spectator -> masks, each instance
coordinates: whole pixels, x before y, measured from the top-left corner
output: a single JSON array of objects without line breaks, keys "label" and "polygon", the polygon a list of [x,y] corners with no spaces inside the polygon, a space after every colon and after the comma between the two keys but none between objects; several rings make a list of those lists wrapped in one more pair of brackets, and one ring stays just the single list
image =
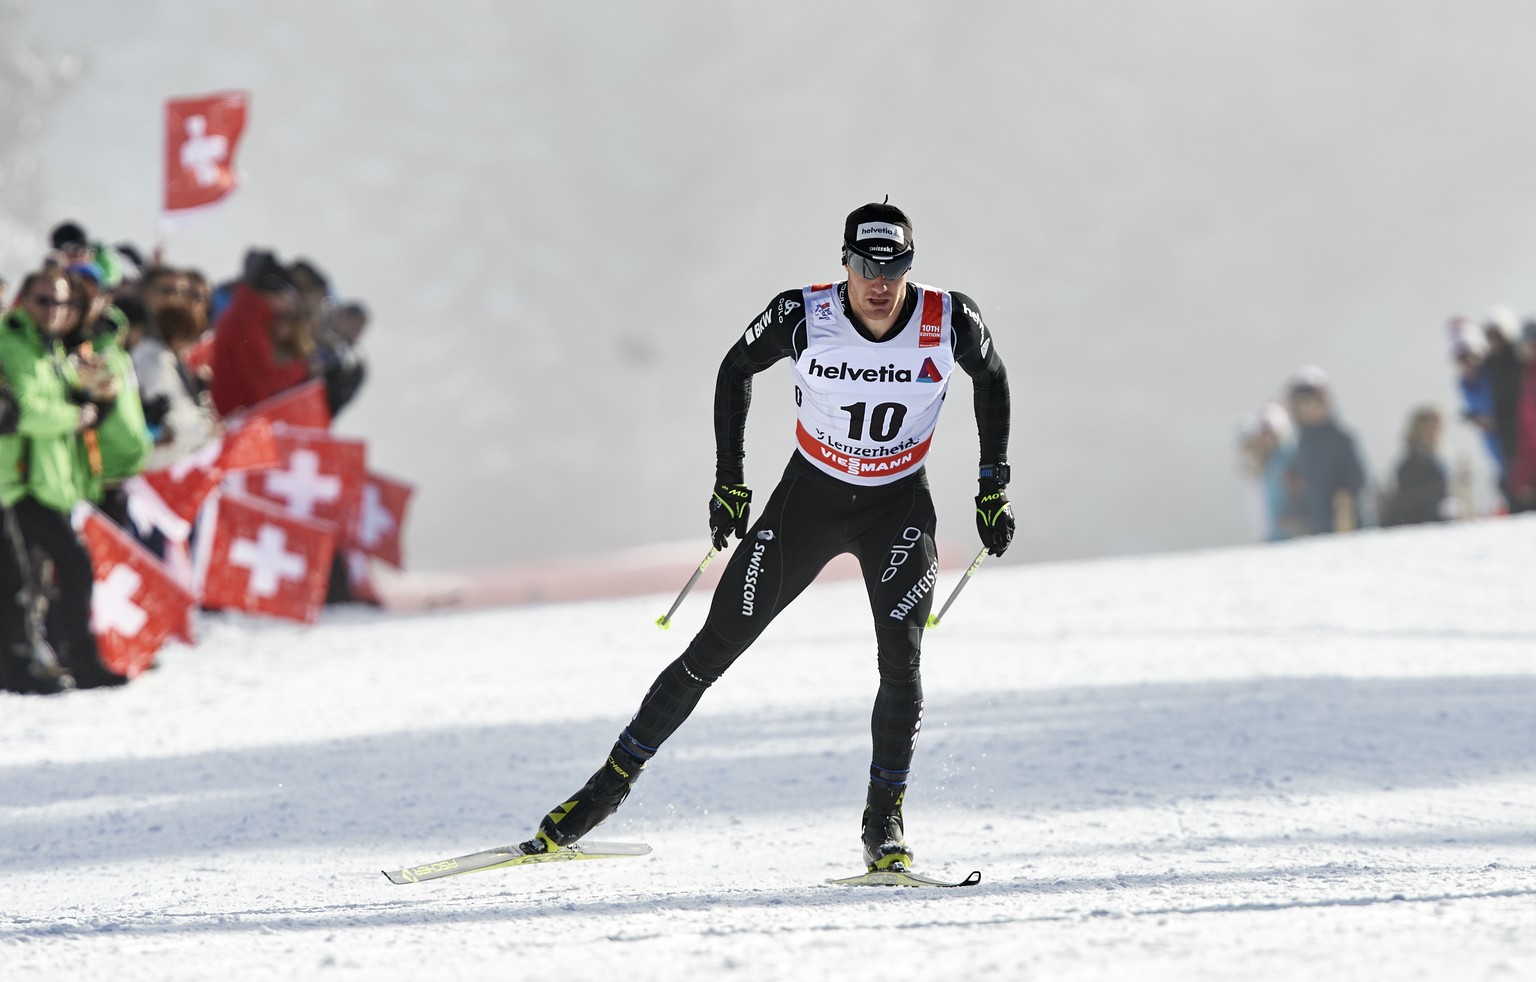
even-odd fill
[{"label": "spectator", "polygon": [[1288,408],[1298,432],[1296,452],[1286,471],[1289,489],[1295,500],[1299,529],[1305,534],[1320,534],[1356,529],[1361,525],[1360,498],[1365,472],[1354,438],[1336,421],[1327,375],[1318,368],[1307,368],[1298,373],[1288,388]]},{"label": "spectator", "polygon": [[1262,540],[1279,541],[1299,534],[1296,517],[1286,478],[1287,469],[1295,453],[1294,427],[1284,407],[1275,402],[1269,402],[1253,417],[1243,431],[1242,446],[1245,468],[1255,488],[1257,511],[1260,517]]},{"label": "spectator", "polygon": [[1443,521],[1452,516],[1453,503],[1449,495],[1449,479],[1445,468],[1438,456],[1438,447],[1443,424],[1440,411],[1433,407],[1421,407],[1411,414],[1405,438],[1404,455],[1397,468],[1394,491],[1385,499],[1382,510],[1382,526],[1392,526]]},{"label": "spectator", "polygon": [[356,395],[365,380],[367,366],[359,345],[369,320],[369,313],[361,303],[348,302],[327,308],[322,318],[316,348],[316,370],[325,380],[326,394],[331,416],[336,416]]},{"label": "spectator", "polygon": [[1523,367],[1523,380],[1520,386],[1518,402],[1518,437],[1510,468],[1509,497],[1511,513],[1536,510],[1536,321],[1527,321],[1523,328],[1518,354]]},{"label": "spectator", "polygon": [[[1522,367],[1514,346],[1514,340],[1520,330],[1511,313],[1503,308],[1495,308],[1483,325],[1487,344],[1483,364],[1491,389],[1494,413],[1494,424],[1500,445],[1505,474],[1513,464],[1518,440],[1518,407],[1520,396]],[[1506,476],[1500,487],[1507,501],[1510,493]]]},{"label": "spectator", "polygon": [[199,336],[198,317],[190,305],[170,302],[159,309],[159,337],[146,337],[132,353],[146,410],[153,404],[159,411],[158,425],[146,470],[154,471],[166,467],[203,446],[218,435],[219,423],[204,385],[185,362],[183,357]]},{"label": "spectator", "polygon": [[212,289],[208,280],[201,270],[194,268],[184,270],[186,294],[185,298],[194,316],[199,336],[208,330],[212,322]]},{"label": "spectator", "polygon": [[59,265],[68,265],[90,261],[92,257],[89,238],[83,227],[75,221],[67,220],[54,227],[50,234],[50,244],[57,257]]},{"label": "spectator", "polygon": [[321,270],[308,260],[300,259],[291,264],[288,269],[289,277],[299,291],[308,311],[317,318],[325,308],[331,297],[331,289],[329,280]]},{"label": "spectator", "polygon": [[1501,492],[1504,485],[1506,464],[1497,428],[1492,386],[1484,360],[1488,348],[1484,333],[1465,318],[1455,317],[1449,323],[1451,350],[1457,369],[1457,383],[1461,398],[1462,417],[1480,431],[1495,467]]},{"label": "spectator", "polygon": [[[32,274],[23,281],[20,300],[0,321],[0,370],[13,388],[20,411],[16,433],[0,437],[0,500],[14,517],[17,534],[30,554],[42,553],[53,564],[58,596],[48,606],[45,635],[60,663],[81,687],[122,684],[127,679],[104,668],[89,624],[93,581],[90,556],[70,525],[70,512],[81,498],[81,434],[91,432],[99,417],[98,405],[80,393],[76,369],[66,357],[61,338],[69,324],[70,281],[61,269],[45,269]],[[29,643],[11,590],[0,590],[0,602],[12,605],[0,619],[8,650]]]},{"label": "spectator", "polygon": [[50,235],[50,241],[53,251],[45,265],[68,266],[92,262],[99,270],[103,287],[108,289],[116,287],[123,278],[123,263],[117,251],[102,242],[92,242],[83,227],[73,221],[65,221],[54,227]]},{"label": "spectator", "polygon": [[306,381],[312,375],[308,359],[314,348],[313,338],[305,331],[302,300],[291,278],[271,253],[254,250],[247,254],[243,279],[235,285],[229,302],[215,325],[213,339],[211,396],[220,416],[227,416]]},{"label": "spectator", "polygon": [[126,327],[122,336],[123,347],[131,353],[146,335],[152,336],[155,332],[151,324],[148,311],[137,293],[120,290],[114,292],[111,303],[118,310]]},{"label": "spectator", "polygon": [[70,266],[72,320],[63,340],[78,370],[81,383],[98,409],[99,421],[95,429],[82,434],[85,463],[81,487],[86,499],[96,504],[119,525],[128,528],[126,499],[121,487],[123,481],[141,472],[150,452],[151,442],[132,361],[123,344],[129,323],[119,309],[109,304],[94,263]]},{"label": "spectator", "polygon": [[158,264],[147,269],[138,283],[138,291],[152,318],[161,306],[168,303],[185,302],[190,299],[191,290],[187,275],[182,271],[173,267]]},{"label": "spectator", "polygon": [[124,259],[131,267],[133,279],[138,279],[142,277],[143,272],[146,268],[146,262],[140,249],[133,243],[125,241],[118,243],[113,247],[116,253]]}]

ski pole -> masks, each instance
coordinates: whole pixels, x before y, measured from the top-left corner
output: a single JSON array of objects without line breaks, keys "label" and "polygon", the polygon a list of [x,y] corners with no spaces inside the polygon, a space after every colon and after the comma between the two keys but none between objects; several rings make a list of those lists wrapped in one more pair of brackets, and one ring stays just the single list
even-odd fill
[{"label": "ski pole", "polygon": [[979,569],[988,554],[987,549],[983,548],[978,554],[948,598],[937,615],[930,615],[925,627],[932,628],[939,626],[941,620],[967,583]]},{"label": "ski pole", "polygon": [[669,629],[671,618],[704,572],[714,557],[718,554],[718,550],[712,546],[701,562],[697,567],[676,599],[666,613],[655,622],[660,629]]}]

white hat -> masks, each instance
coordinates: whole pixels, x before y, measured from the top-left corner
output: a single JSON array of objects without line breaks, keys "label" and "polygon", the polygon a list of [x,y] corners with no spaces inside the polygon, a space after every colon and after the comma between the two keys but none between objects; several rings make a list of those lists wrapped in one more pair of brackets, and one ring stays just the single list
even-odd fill
[{"label": "white hat", "polygon": [[1514,340],[1520,335],[1520,320],[1518,314],[1510,307],[1503,305],[1497,305],[1489,309],[1485,319],[1485,328],[1489,326],[1496,327],[1507,340]]},{"label": "white hat", "polygon": [[1330,379],[1326,371],[1318,366],[1313,365],[1300,368],[1290,379],[1287,387],[1288,391],[1293,392],[1303,389],[1310,389],[1325,393],[1329,390]]}]

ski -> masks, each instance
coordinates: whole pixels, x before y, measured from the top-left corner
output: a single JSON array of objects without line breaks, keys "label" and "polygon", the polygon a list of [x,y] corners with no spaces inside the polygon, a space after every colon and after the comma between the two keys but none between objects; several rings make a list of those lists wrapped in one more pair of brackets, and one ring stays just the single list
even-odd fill
[{"label": "ski", "polygon": [[825,882],[833,885],[854,886],[881,886],[955,888],[973,886],[981,882],[981,871],[974,871],[962,880],[956,881],[944,880],[896,867],[882,870],[873,870],[854,876],[830,879]]},{"label": "ski", "polygon": [[511,845],[391,871],[382,871],[391,882],[401,884],[418,882],[471,872],[533,864],[579,860],[592,860],[641,856],[651,852],[651,846],[639,843],[582,842],[550,852],[529,854],[523,852],[520,845]]}]

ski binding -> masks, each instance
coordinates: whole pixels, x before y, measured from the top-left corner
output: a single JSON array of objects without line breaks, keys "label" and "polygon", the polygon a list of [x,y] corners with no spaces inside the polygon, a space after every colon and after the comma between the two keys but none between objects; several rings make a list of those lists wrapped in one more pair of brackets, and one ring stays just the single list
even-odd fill
[{"label": "ski binding", "polygon": [[974,871],[962,880],[956,881],[945,880],[907,870],[902,864],[897,863],[886,869],[874,869],[858,875],[826,880],[830,884],[848,886],[881,886],[955,888],[973,886],[981,882],[981,871]]}]

